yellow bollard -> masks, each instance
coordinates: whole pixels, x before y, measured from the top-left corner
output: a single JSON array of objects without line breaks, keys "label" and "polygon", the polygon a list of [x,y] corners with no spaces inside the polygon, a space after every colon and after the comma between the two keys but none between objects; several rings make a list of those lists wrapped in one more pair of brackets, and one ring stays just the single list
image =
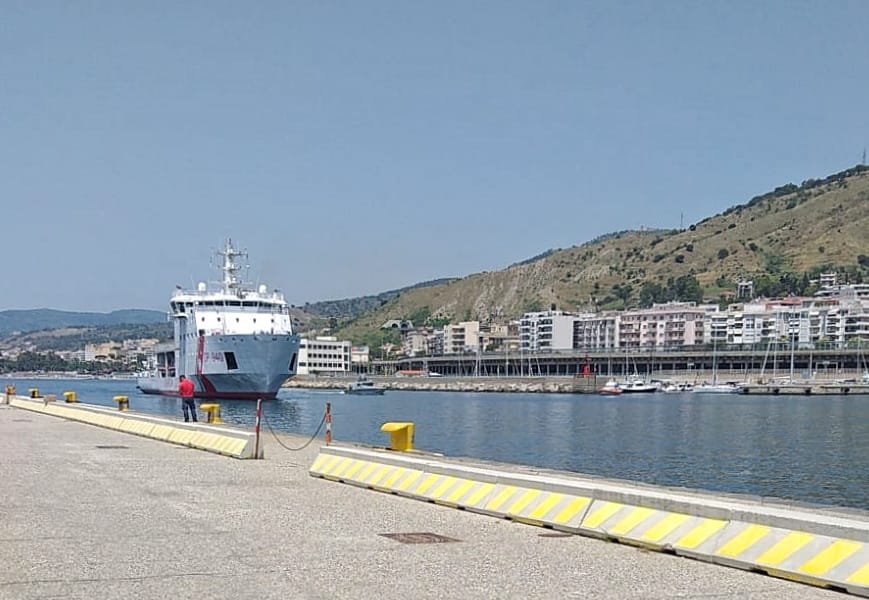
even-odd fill
[{"label": "yellow bollard", "polygon": [[221,424],[223,423],[220,416],[220,404],[209,403],[207,404],[201,404],[199,408],[207,413],[206,423]]},{"label": "yellow bollard", "polygon": [[29,394],[30,398],[34,399],[40,397],[38,388],[29,388]]},{"label": "yellow bollard", "polygon": [[113,400],[117,402],[119,411],[129,411],[129,401],[128,396],[119,395],[113,397]]},{"label": "yellow bollard", "polygon": [[65,400],[66,403],[76,403],[77,399],[76,392],[72,391],[67,391],[63,393]]},{"label": "yellow bollard", "polygon": [[383,424],[381,428],[381,432],[386,432],[390,434],[390,445],[388,449],[398,451],[408,451],[413,450],[414,422],[389,422]]},{"label": "yellow bollard", "polygon": [[6,398],[5,402],[7,405],[11,403],[11,399],[16,393],[16,389],[14,385],[7,385],[5,390],[6,394]]}]

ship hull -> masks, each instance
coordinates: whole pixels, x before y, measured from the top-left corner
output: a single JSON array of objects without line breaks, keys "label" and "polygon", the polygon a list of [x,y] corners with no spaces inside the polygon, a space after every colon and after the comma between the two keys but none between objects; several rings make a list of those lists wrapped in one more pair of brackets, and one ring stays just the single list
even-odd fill
[{"label": "ship hull", "polygon": [[280,334],[276,335],[220,335],[202,336],[178,348],[177,371],[171,376],[144,376],[138,378],[137,388],[144,393],[178,397],[178,375],[184,375],[194,383],[194,396],[203,399],[235,399],[242,400],[273,399],[285,381],[296,374],[300,339],[297,335]]}]

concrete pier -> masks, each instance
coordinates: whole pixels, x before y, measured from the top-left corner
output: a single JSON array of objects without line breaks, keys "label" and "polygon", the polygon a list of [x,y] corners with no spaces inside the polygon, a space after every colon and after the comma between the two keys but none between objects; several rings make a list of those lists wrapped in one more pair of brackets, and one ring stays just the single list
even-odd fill
[{"label": "concrete pier", "polygon": [[[703,598],[804,599],[843,598],[842,593],[623,545],[544,529],[310,477],[308,471],[321,450],[317,442],[297,453],[285,449],[272,438],[267,440],[266,460],[240,460],[52,416],[0,405],[0,599],[72,598],[81,599],[248,598],[252,599],[419,598],[590,598],[601,599]],[[436,534],[458,541],[437,543],[403,543],[384,534]],[[307,439],[282,435],[282,444],[300,447]],[[404,536],[404,541],[432,542],[431,535]]]}]

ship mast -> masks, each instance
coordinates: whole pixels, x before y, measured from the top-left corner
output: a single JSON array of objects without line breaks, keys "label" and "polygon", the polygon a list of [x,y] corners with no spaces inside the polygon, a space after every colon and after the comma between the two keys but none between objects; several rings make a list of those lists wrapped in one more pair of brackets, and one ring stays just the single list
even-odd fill
[{"label": "ship mast", "polygon": [[231,239],[228,239],[224,251],[218,251],[219,256],[223,256],[223,264],[221,268],[223,272],[223,278],[222,282],[223,292],[227,294],[240,296],[242,291],[242,283],[238,277],[237,274],[243,267],[235,262],[235,257],[242,256],[246,256],[246,252],[233,248]]}]

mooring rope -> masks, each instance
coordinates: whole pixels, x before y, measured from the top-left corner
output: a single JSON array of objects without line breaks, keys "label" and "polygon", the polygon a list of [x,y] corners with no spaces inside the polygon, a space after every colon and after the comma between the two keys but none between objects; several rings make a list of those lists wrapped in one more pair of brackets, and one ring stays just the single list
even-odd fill
[{"label": "mooring rope", "polygon": [[316,431],[306,443],[297,448],[290,447],[284,444],[278,437],[274,430],[271,426],[265,413],[263,411],[263,419],[267,427],[274,437],[276,442],[282,447],[289,451],[299,451],[303,450],[315,440],[319,434],[326,420],[326,415],[325,411]]}]

